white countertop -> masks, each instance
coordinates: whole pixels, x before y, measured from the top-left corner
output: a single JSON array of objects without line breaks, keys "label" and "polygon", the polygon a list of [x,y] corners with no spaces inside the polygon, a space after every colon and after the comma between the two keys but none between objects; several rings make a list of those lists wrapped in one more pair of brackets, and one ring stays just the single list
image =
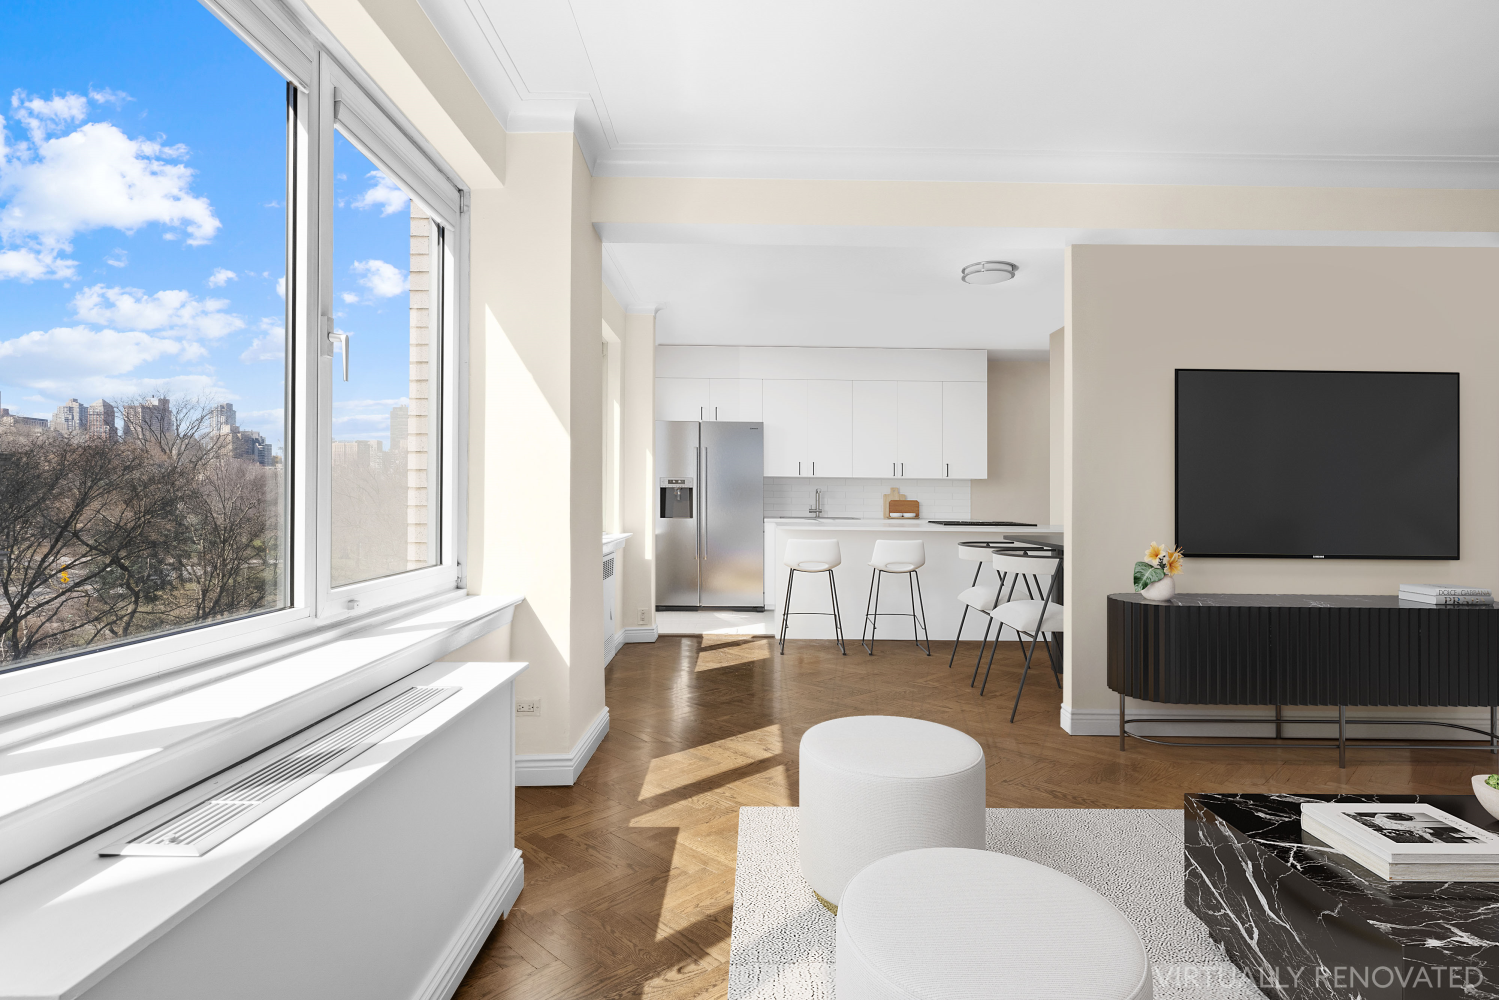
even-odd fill
[{"label": "white countertop", "polygon": [[938,525],[922,519],[882,518],[848,519],[765,518],[765,523],[774,524],[786,529],[803,528],[825,532],[830,530],[952,532],[983,535],[1015,533],[1062,532],[1060,525],[1014,526],[960,526]]}]

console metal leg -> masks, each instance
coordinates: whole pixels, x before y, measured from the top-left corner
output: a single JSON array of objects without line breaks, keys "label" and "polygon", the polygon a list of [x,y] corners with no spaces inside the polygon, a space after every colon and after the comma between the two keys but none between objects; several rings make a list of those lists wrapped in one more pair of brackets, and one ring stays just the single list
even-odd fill
[{"label": "console metal leg", "polygon": [[1126,748],[1125,713],[1125,695],[1121,692],[1119,696],[1119,748],[1120,752],[1124,752]]},{"label": "console metal leg", "polygon": [[1339,704],[1338,732],[1339,768],[1346,769],[1346,706]]},{"label": "console metal leg", "polygon": [[1491,753],[1499,753],[1499,705],[1490,706],[1490,739]]}]

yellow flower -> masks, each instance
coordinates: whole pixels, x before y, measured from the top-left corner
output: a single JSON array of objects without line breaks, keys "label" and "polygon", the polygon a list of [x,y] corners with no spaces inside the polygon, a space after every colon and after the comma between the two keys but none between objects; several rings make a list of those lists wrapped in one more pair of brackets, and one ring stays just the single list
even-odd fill
[{"label": "yellow flower", "polygon": [[1147,551],[1144,561],[1155,565],[1165,551],[1161,545],[1157,543],[1152,543]]},{"label": "yellow flower", "polygon": [[1180,547],[1179,547],[1165,554],[1166,562],[1165,570],[1168,575],[1175,575],[1181,571],[1183,559]]}]

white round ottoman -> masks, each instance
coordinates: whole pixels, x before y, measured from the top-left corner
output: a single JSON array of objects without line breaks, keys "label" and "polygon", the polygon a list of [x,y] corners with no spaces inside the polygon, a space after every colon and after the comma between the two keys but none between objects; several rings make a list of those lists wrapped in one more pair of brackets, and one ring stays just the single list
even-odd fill
[{"label": "white round ottoman", "polygon": [[900,717],[862,716],[831,720],[812,727],[801,738],[799,756],[799,843],[801,870],[809,884],[828,908],[835,909],[849,880],[866,865],[890,854],[928,847],[984,848],[985,760],[980,744],[960,731],[931,722]]},{"label": "white round ottoman", "polygon": [[1147,1000],[1152,996],[1151,969],[1141,939],[1120,911],[1104,897],[1065,874],[1029,861],[987,851],[941,848],[911,851],[881,859],[860,871],[845,889],[836,924],[835,992],[839,1000],[1076,1000]]}]

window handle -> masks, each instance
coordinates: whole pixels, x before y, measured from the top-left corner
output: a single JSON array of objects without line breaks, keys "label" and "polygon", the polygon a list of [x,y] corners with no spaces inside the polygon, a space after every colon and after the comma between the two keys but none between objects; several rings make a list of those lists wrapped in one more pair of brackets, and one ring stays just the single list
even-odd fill
[{"label": "window handle", "polygon": [[342,354],[343,381],[349,381],[350,341],[349,334],[335,331],[332,317],[326,318],[327,336],[330,346],[330,356],[335,346]]}]

